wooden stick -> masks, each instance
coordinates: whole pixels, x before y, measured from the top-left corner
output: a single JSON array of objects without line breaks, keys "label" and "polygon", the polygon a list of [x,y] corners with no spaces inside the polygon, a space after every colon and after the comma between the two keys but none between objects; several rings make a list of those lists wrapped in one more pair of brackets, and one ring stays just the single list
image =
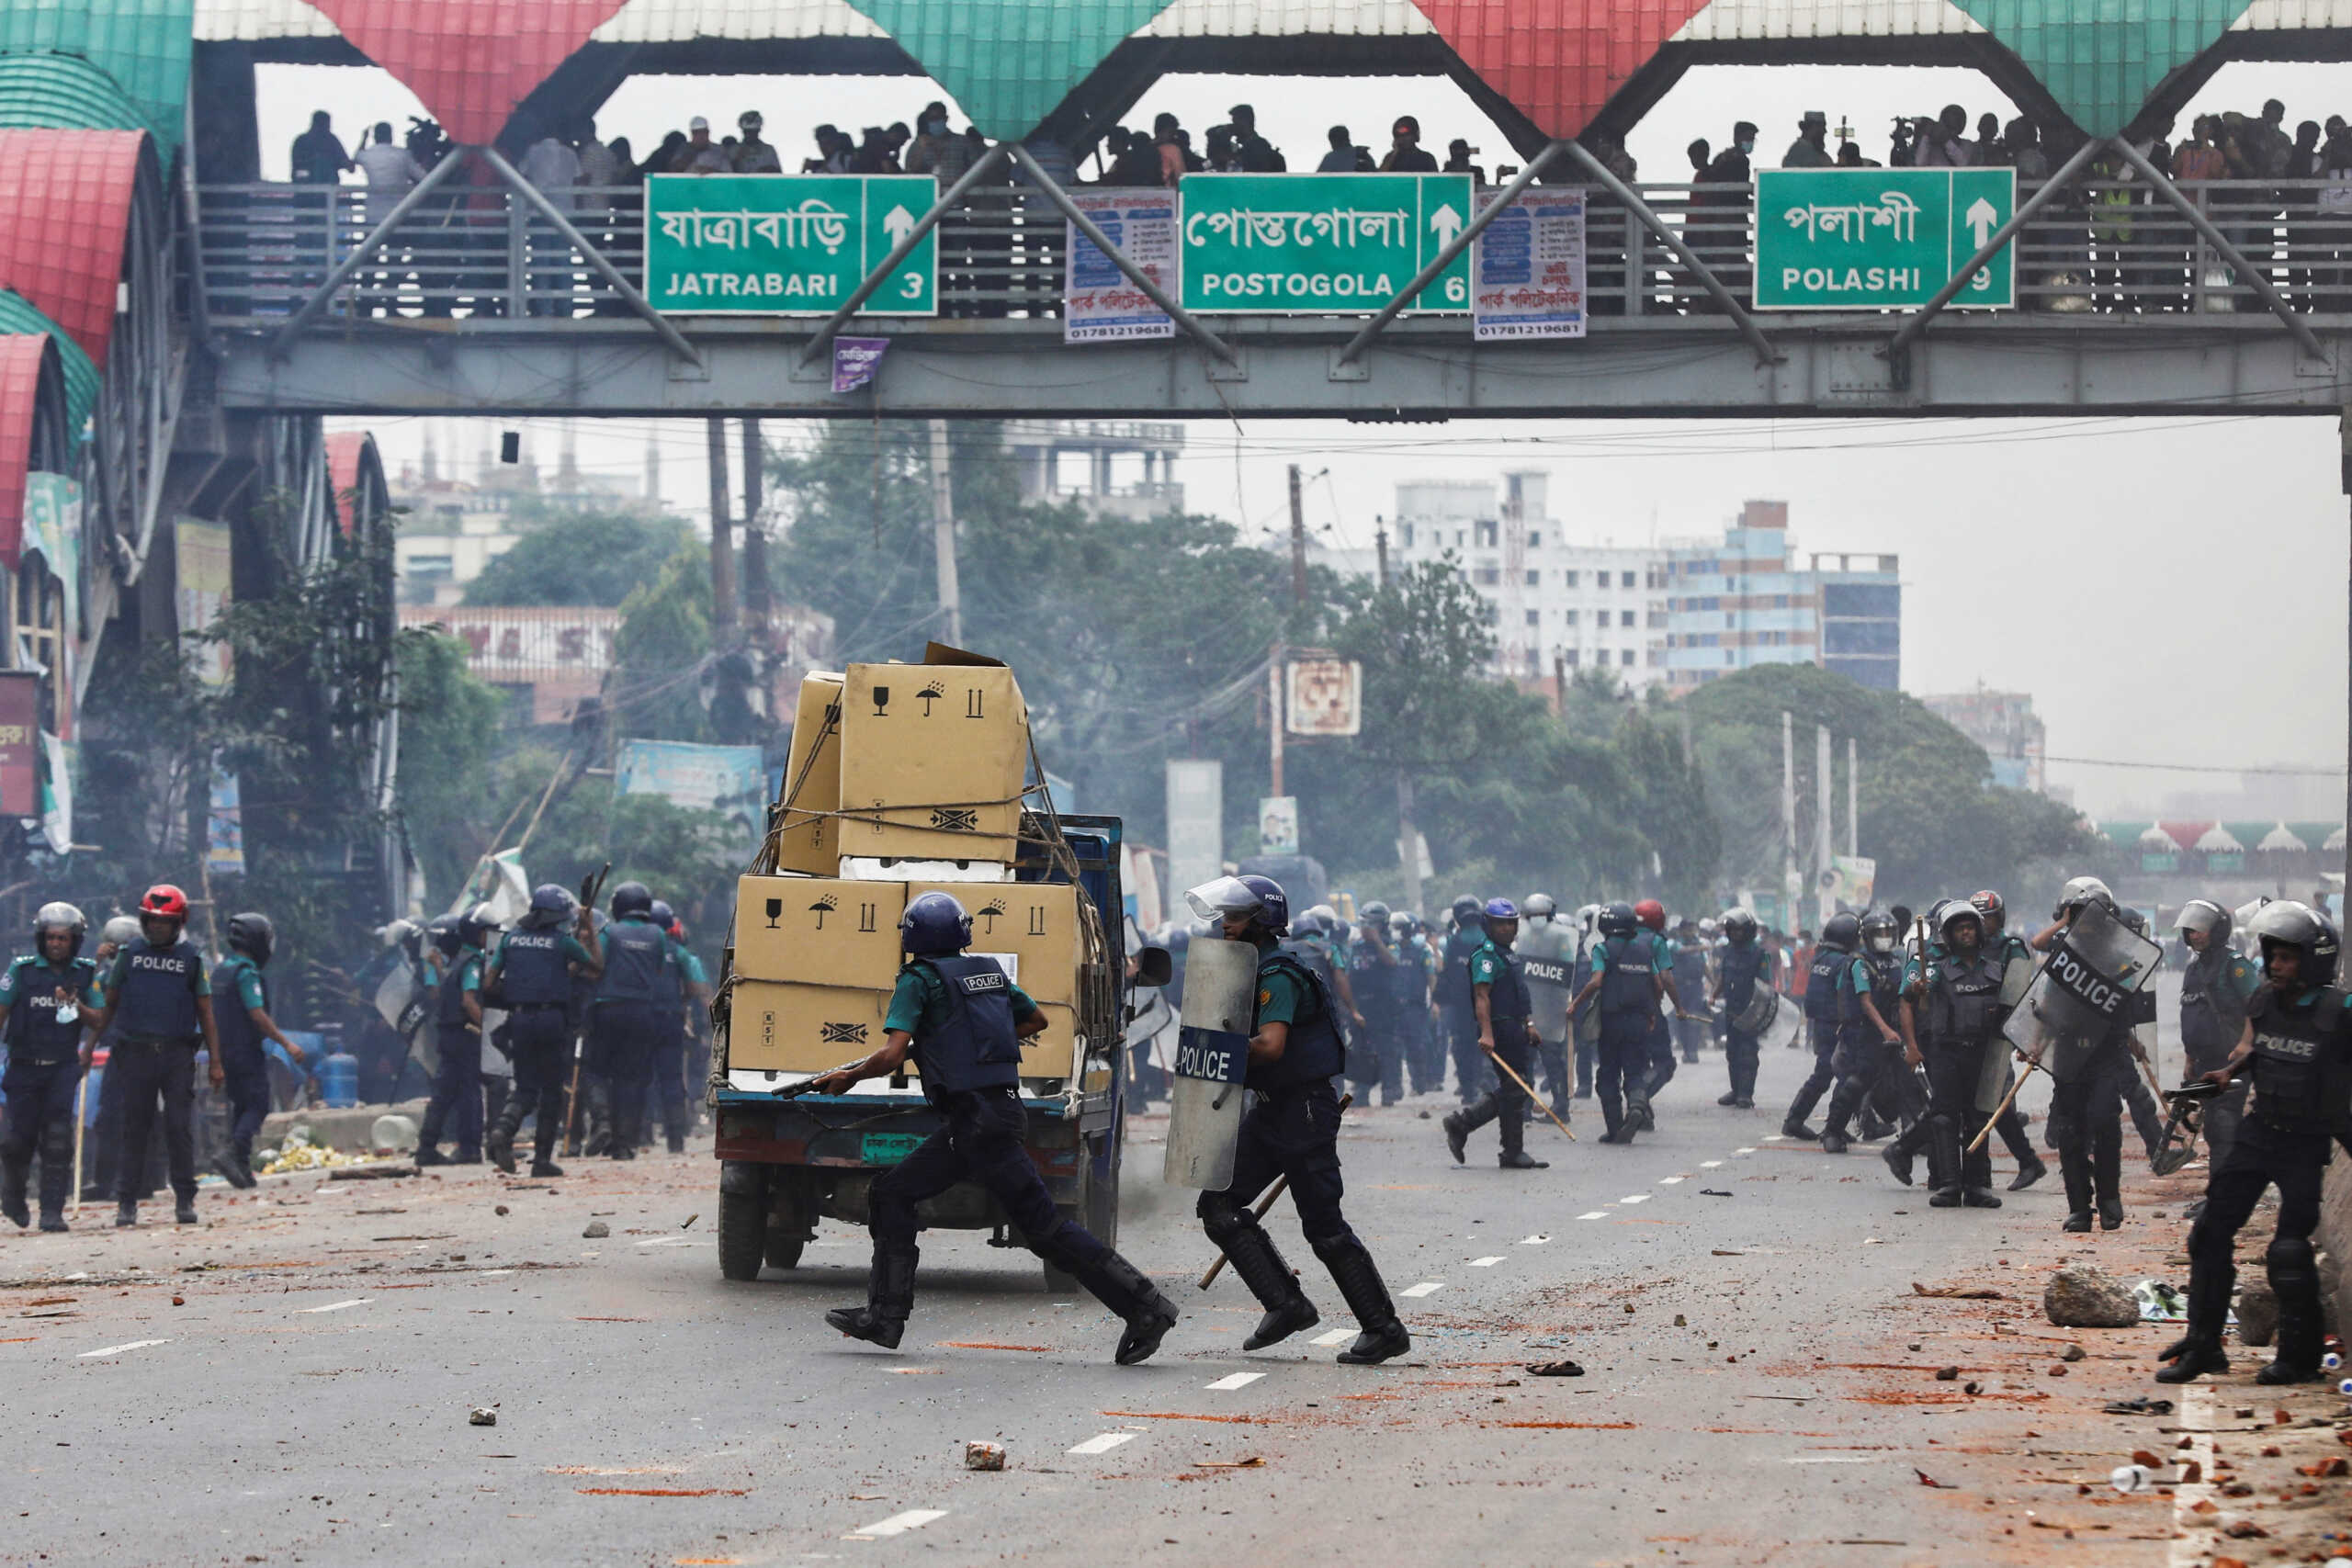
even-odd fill
[{"label": "wooden stick", "polygon": [[1572,1141],[1576,1141],[1575,1135],[1568,1126],[1536,1093],[1532,1087],[1503,1060],[1496,1051],[1490,1048],[1486,1053],[1493,1063],[1517,1084],[1532,1102]]},{"label": "wooden stick", "polygon": [[82,1202],[85,1126],[87,1106],[88,1071],[85,1068],[78,1082],[74,1111],[74,1133],[73,1163],[74,1187],[71,1203],[72,1211],[78,1214]]},{"label": "wooden stick", "polygon": [[2042,1067],[2038,1055],[2024,1056],[2026,1071],[2018,1075],[1998,1107],[1988,1118],[1977,1135],[1962,1152],[1972,1153],[1983,1146],[2000,1116],[2007,1111],[2024,1084],[2035,1070],[2049,1071]]},{"label": "wooden stick", "polygon": [[[1289,1178],[1285,1175],[1277,1179],[1255,1208],[1254,1215],[1261,1220],[1286,1190]],[[1228,1260],[1221,1249],[1220,1254],[1198,1282],[1198,1288],[1204,1291],[1209,1289]],[[1352,1091],[1342,1094],[1339,1103],[1339,1110],[1343,1112],[1352,1103]]]}]

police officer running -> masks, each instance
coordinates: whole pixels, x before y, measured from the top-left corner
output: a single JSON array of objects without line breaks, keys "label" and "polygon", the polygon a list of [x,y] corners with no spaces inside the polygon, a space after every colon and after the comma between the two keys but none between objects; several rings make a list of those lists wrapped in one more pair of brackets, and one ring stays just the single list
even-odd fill
[{"label": "police officer running", "polygon": [[604,1086],[611,1109],[610,1158],[634,1160],[648,1078],[656,1049],[666,1033],[662,1008],[684,965],[683,949],[654,921],[650,891],[633,880],[616,886],[610,903],[612,920],[600,934],[601,976],[590,1013],[585,1070]]},{"label": "police officer running", "polygon": [[1839,1006],[1838,1042],[1832,1066],[1838,1081],[1829,1101],[1819,1143],[1826,1152],[1843,1155],[1849,1145],[1846,1127],[1879,1088],[1882,1073],[1891,1064],[1888,1047],[1902,1047],[1902,1037],[1893,1019],[1898,1016],[1903,974],[1897,919],[1886,909],[1869,910],[1858,922],[1859,950],[1838,973],[1835,986]]},{"label": "police officer running", "polygon": [[2280,901],[2265,906],[2249,925],[2261,946],[2264,981],[2249,1001],[2239,1042],[2224,1063],[2202,1075],[2205,1081],[2226,1086],[2241,1072],[2251,1072],[2254,1097],[2227,1156],[2212,1160],[2204,1211],[2191,1228],[2187,1247],[2191,1261],[2187,1334],[2163,1354],[2171,1364],[2155,1375],[2160,1382],[2179,1383],[2230,1368],[2221,1344],[2234,1283],[2233,1240],[2269,1186],[2278,1189],[2278,1219],[2264,1263],[2279,1308],[2275,1358],[2256,1375],[2262,1385],[2315,1381],[2320,1375],[2324,1327],[2315,1254],[2309,1239],[2319,1219],[2324,1172],[2331,1156],[2332,1134],[2352,1083],[2352,1030],[2347,1030],[2346,992],[2335,986],[2340,942],[2327,917],[2297,902]]},{"label": "police officer running", "polygon": [[591,982],[602,975],[603,962],[590,945],[594,935],[591,912],[560,885],[547,884],[534,889],[529,909],[514,928],[503,933],[489,964],[484,983],[507,1010],[506,1034],[514,1070],[514,1086],[486,1138],[489,1159],[504,1174],[515,1173],[514,1142],[526,1114],[535,1118],[534,1177],[546,1178],[564,1174],[553,1158],[566,1117],[566,1068],[571,1037],[569,1010],[576,973]]},{"label": "police officer running", "polygon": [[[480,1111],[481,1095],[482,950],[490,933],[485,907],[478,904],[461,914],[438,916],[427,927],[441,972],[436,988],[436,1042],[438,1066],[420,1129],[415,1162],[419,1167],[481,1163]],[[454,1158],[440,1155],[438,1144],[453,1115],[458,1150]]]},{"label": "police officer running", "polygon": [[145,1149],[161,1102],[170,1180],[176,1198],[175,1221],[196,1224],[193,1108],[194,1058],[199,1044],[208,1052],[209,1083],[218,1089],[226,1080],[202,954],[184,935],[188,906],[184,892],[171,885],[155,885],[141,897],[139,912],[141,935],[119,951],[104,982],[105,1005],[85,1020],[85,1066],[91,1044],[119,1015],[123,1030],[110,1055],[107,1077],[122,1076],[124,1095],[121,1155],[118,1161],[117,1226],[134,1226]]},{"label": "police officer running", "polygon": [[85,1064],[81,1049],[81,1012],[100,1007],[95,962],[78,955],[88,928],[81,910],[70,904],[55,902],[41,906],[34,919],[35,953],[17,957],[0,978],[0,1013],[4,1013],[7,1061],[0,1089],[6,1101],[6,1134],[0,1141],[0,1213],[22,1229],[32,1223],[27,1201],[30,1163],[38,1147],[40,1158],[40,1225],[44,1232],[66,1232],[64,1209],[75,1180],[73,1120]]},{"label": "police officer running", "polygon": [[[2188,1077],[2200,1077],[2222,1067],[2244,1033],[2248,1001],[2260,982],[2255,968],[2230,942],[2233,920],[2230,911],[2211,899],[2197,898],[2186,902],[2176,922],[2190,955],[2182,978],[2179,1022]],[[2222,1094],[2204,1103],[2199,1124],[2210,1153],[2209,1169],[2220,1170],[2229,1153],[2244,1116],[2247,1085],[2234,1080]],[[2184,1215],[2194,1222],[2203,1208],[2201,1198]]]},{"label": "police officer running", "polygon": [[1820,1136],[1804,1120],[1833,1083],[1838,1035],[1840,1000],[1838,981],[1838,973],[1849,964],[1860,939],[1859,919],[1851,912],[1840,911],[1826,920],[1807,970],[1804,1010],[1815,1065],[1786,1111],[1781,1130],[1784,1136],[1804,1142],[1817,1142]]},{"label": "police officer running", "polygon": [[963,1180],[975,1180],[993,1196],[1033,1250],[1049,1265],[1072,1276],[1126,1323],[1114,1359],[1125,1366],[1148,1359],[1179,1317],[1176,1308],[1127,1260],[1058,1211],[1023,1145],[1025,1121],[1019,1097],[1020,1040],[1046,1029],[1046,1016],[992,959],[970,955],[971,918],[952,895],[931,891],[910,901],[899,921],[904,963],[885,1020],[886,1042],[867,1058],[835,1068],[813,1080],[816,1093],[842,1094],[863,1079],[899,1073],[911,1055],[926,1100],[942,1114],[943,1125],[900,1162],[874,1179],[867,1198],[874,1257],[867,1305],[828,1311],[826,1322],[848,1337],[895,1348],[911,1310],[921,1227],[917,1205]]},{"label": "police officer running", "polygon": [[1725,1016],[1724,1034],[1729,1091],[1716,1101],[1719,1105],[1752,1110],[1756,1077],[1758,1069],[1759,1042],[1756,1035],[1741,1029],[1736,1022],[1753,1003],[1757,986],[1771,987],[1772,953],[1758,939],[1758,924],[1752,911],[1735,908],[1723,918],[1724,944],[1719,951],[1717,973],[1711,1002],[1720,1004]]},{"label": "police officer running", "polygon": [[264,914],[250,912],[232,916],[225,931],[230,955],[212,973],[210,989],[231,1113],[229,1148],[215,1156],[211,1165],[236,1188],[252,1188],[258,1185],[252,1168],[253,1145],[268,1112],[272,1100],[264,1039],[278,1043],[297,1066],[308,1066],[308,1055],[277,1026],[268,1011],[268,988],[263,973],[274,951],[274,927]]},{"label": "police officer running", "polygon": [[1497,1121],[1501,1144],[1498,1163],[1505,1169],[1547,1169],[1548,1163],[1529,1156],[1522,1147],[1527,1098],[1519,1082],[1531,1078],[1539,1039],[1532,1019],[1532,999],[1520,962],[1511,950],[1519,931],[1519,910],[1510,900],[1498,897],[1484,907],[1486,942],[1471,958],[1469,970],[1482,1054],[1489,1054],[1519,1076],[1515,1082],[1508,1073],[1498,1073],[1486,1095],[1475,1104],[1445,1117],[1442,1123],[1449,1149],[1457,1164],[1464,1163],[1467,1134],[1490,1121]]},{"label": "police officer running", "polygon": [[1251,1209],[1252,1201],[1278,1177],[1286,1178],[1302,1232],[1338,1285],[1360,1327],[1357,1338],[1336,1358],[1342,1364],[1378,1363],[1410,1349],[1410,1340],[1371,1256],[1342,1214],[1343,1180],[1335,1142],[1340,1115],[1331,1077],[1344,1069],[1345,1051],[1333,1020],[1335,1005],[1316,976],[1283,948],[1281,938],[1290,923],[1286,895],[1273,880],[1253,875],[1221,878],[1187,892],[1186,900],[1200,917],[1218,923],[1226,939],[1250,942],[1259,953],[1259,979],[1244,1085],[1254,1097],[1240,1123],[1232,1184],[1223,1191],[1203,1191],[1195,1209],[1208,1237],[1219,1247],[1266,1312],[1242,1348],[1250,1351],[1278,1342],[1320,1319]]},{"label": "police officer running", "polygon": [[1537,1033],[1537,1059],[1543,1070],[1543,1087],[1555,1114],[1565,1121],[1569,1117],[1575,1087],[1569,1066],[1568,1002],[1574,991],[1575,932],[1558,918],[1556,902],[1548,895],[1537,892],[1521,902],[1522,930],[1516,950],[1532,1004],[1531,1021]]},{"label": "police officer running", "polygon": [[1649,1043],[1661,996],[1678,1001],[1670,976],[1664,971],[1659,950],[1639,928],[1633,905],[1619,901],[1604,907],[1597,919],[1603,940],[1591,954],[1592,971],[1571,1005],[1577,1012],[1597,998],[1600,1013],[1596,1079],[1606,1128],[1603,1143],[1630,1145],[1647,1112],[1645,1081],[1649,1067]]}]

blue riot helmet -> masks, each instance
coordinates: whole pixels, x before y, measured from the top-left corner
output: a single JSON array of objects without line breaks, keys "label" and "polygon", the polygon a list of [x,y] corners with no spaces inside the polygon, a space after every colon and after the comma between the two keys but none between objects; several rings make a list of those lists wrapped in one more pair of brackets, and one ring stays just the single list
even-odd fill
[{"label": "blue riot helmet", "polygon": [[656,899],[650,906],[649,911],[653,924],[664,931],[670,931],[676,922],[676,917],[673,909],[666,901]]},{"label": "blue riot helmet", "polygon": [[2341,944],[2336,929],[2324,914],[2295,900],[2276,900],[2265,906],[2249,924],[2249,931],[2260,945],[2266,975],[2271,953],[2281,945],[2297,949],[2301,956],[2296,984],[2298,992],[2314,987],[2333,985]]},{"label": "blue riot helmet", "polygon": [[1521,917],[1517,904],[1507,898],[1498,897],[1487,902],[1483,909],[1484,918],[1490,920],[1503,919],[1515,920]]},{"label": "blue riot helmet", "polygon": [[630,916],[650,914],[653,901],[650,889],[641,882],[625,882],[615,888],[610,898],[610,908],[614,918],[619,919]]},{"label": "blue riot helmet", "polygon": [[1452,901],[1451,914],[1455,925],[1461,926],[1475,922],[1480,916],[1480,903],[1474,896],[1465,894],[1457,897]]},{"label": "blue riot helmet", "polygon": [[1747,908],[1736,908],[1727,912],[1723,919],[1722,927],[1725,938],[1735,945],[1744,946],[1755,940],[1758,934],[1758,925],[1756,916]]},{"label": "blue riot helmet", "polygon": [[478,949],[486,949],[489,939],[498,929],[491,906],[487,902],[476,904],[458,917],[458,937],[462,945]]},{"label": "blue riot helmet", "polygon": [[911,957],[960,953],[971,941],[971,919],[962,904],[948,893],[934,891],[921,895],[908,904],[899,923],[903,952]]},{"label": "blue riot helmet", "polygon": [[1598,928],[1604,937],[1632,935],[1638,926],[1633,905],[1620,899],[1601,908],[1598,919]]},{"label": "blue riot helmet", "polygon": [[1850,953],[1856,951],[1860,943],[1860,925],[1859,918],[1850,911],[1840,911],[1831,916],[1824,924],[1820,939],[1820,944],[1838,952]]},{"label": "blue riot helmet", "polygon": [[1286,895],[1278,884],[1264,876],[1221,876],[1186,892],[1186,901],[1199,918],[1215,925],[1232,918],[1246,918],[1270,936],[1281,936],[1289,930],[1290,920]]},{"label": "blue riot helmet", "polygon": [[226,928],[226,942],[231,951],[248,956],[257,966],[266,966],[274,948],[274,926],[265,915],[255,912],[248,912],[232,916]]},{"label": "blue riot helmet", "polygon": [[562,924],[572,918],[576,906],[573,895],[562,886],[551,883],[538,886],[533,891],[528,910],[521,922],[527,927],[543,928]]}]

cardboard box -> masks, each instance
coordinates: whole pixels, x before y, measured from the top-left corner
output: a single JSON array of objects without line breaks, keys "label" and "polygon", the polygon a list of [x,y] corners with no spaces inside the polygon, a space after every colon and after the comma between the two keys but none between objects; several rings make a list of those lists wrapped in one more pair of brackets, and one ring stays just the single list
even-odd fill
[{"label": "cardboard box", "polygon": [[848,666],[842,698],[840,801],[861,818],[841,823],[840,855],[1009,862],[1013,860],[1029,754],[1025,705],[1010,668],[933,644],[924,664],[853,664]]},{"label": "cardboard box", "polygon": [[761,1070],[803,1074],[821,1071],[865,1056],[881,1045],[890,990],[746,981],[732,989],[727,1058],[730,1070]]},{"label": "cardboard box", "polygon": [[898,928],[907,897],[905,884],[814,877],[744,876],[739,880],[734,932],[734,971],[751,980],[889,990],[900,965],[900,937]]},{"label": "cardboard box", "polygon": [[973,918],[971,953],[997,958],[1018,986],[1039,1004],[1074,1004],[1077,998],[1080,944],[1077,924],[1077,888],[1069,885],[1022,883],[979,885],[913,880],[905,885],[907,900],[933,890],[954,896]]},{"label": "cardboard box", "polygon": [[835,672],[811,671],[801,682],[784,784],[785,807],[779,826],[779,865],[784,870],[830,878],[838,873],[841,854],[839,819],[826,815],[841,807],[841,705],[844,676]]},{"label": "cardboard box", "polygon": [[[805,1074],[819,1072],[866,1055],[883,1043],[890,990],[746,981],[732,991],[728,1057],[729,1069]],[[1069,1079],[1077,1069],[1076,1015],[1074,1008],[1040,1004],[1048,1021],[1046,1031],[1023,1042],[1021,1075],[1025,1079]],[[920,1078],[910,1061],[910,1077]]]}]

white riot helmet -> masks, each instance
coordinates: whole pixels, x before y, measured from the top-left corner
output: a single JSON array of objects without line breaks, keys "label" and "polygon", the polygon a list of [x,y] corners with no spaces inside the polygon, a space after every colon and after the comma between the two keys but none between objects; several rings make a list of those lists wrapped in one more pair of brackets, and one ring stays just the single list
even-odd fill
[{"label": "white riot helmet", "polygon": [[1557,912],[1556,901],[1548,894],[1537,893],[1529,896],[1520,903],[1520,907],[1522,916],[1529,920],[1541,920],[1548,923],[1555,919]]},{"label": "white riot helmet", "polygon": [[2229,942],[2233,923],[2231,912],[2213,900],[2203,898],[2193,898],[2185,903],[2175,922],[2176,928],[2185,932],[2197,931],[2206,934],[2209,951],[2220,948]]},{"label": "white riot helmet", "polygon": [[2065,883],[2053,913],[2052,919],[2063,919],[2068,912],[2096,901],[2113,902],[2113,897],[2106,883],[2095,876],[2084,875],[2070,879]]}]

